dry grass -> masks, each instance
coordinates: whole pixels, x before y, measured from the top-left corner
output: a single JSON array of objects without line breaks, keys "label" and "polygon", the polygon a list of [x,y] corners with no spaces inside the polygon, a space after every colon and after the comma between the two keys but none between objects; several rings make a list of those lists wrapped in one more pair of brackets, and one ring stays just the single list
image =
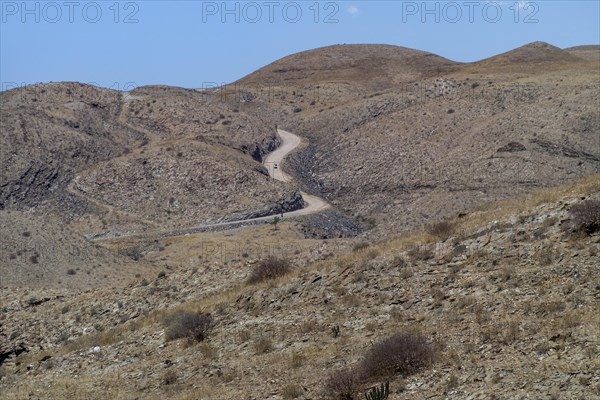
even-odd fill
[{"label": "dry grass", "polygon": [[562,199],[584,196],[600,191],[600,174],[596,174],[591,176],[580,179],[572,183],[560,186],[538,190],[527,195],[499,201],[487,204],[480,207],[480,211],[469,214],[461,220],[457,221],[456,229],[462,231],[471,231],[479,227],[484,226],[493,221],[505,219],[513,215],[523,214],[542,204],[557,202]]},{"label": "dry grass", "polygon": [[273,349],[273,342],[271,338],[262,334],[254,339],[253,346],[254,349],[256,354],[265,354],[269,352]]},{"label": "dry grass", "polygon": [[[233,304],[240,295],[251,289],[240,286],[233,286],[225,290],[171,309],[157,310],[121,326],[110,328],[93,336],[85,337],[69,345],[72,350],[76,350],[97,345],[104,345],[114,343],[127,338],[134,331],[142,329],[152,332],[159,329],[157,325],[164,317],[178,309],[195,311],[200,310],[212,309],[220,304]],[[366,252],[351,252],[347,254],[315,263],[302,270],[294,270],[285,276],[277,278],[271,283],[264,282],[252,287],[252,291],[260,291],[272,285],[277,286],[285,285],[301,275],[309,274],[317,270],[322,274],[333,268],[337,268],[345,263],[357,263],[367,259]],[[564,308],[558,303],[540,305],[538,317],[546,319],[551,315],[555,315],[557,320],[564,318],[564,323],[553,325],[547,328],[550,332],[548,338],[552,333],[552,329],[582,329],[599,320],[587,311],[579,313],[571,312],[569,308]],[[490,320],[480,320],[483,325],[482,332],[488,330],[493,343],[503,343],[514,344],[520,342],[527,333],[519,322],[519,318],[515,318],[507,322],[499,322],[489,326]],[[414,235],[408,235],[381,243],[372,245],[385,256],[402,253],[407,244],[426,243],[431,240],[429,235],[422,233],[418,233]],[[425,329],[433,329],[427,326],[436,323],[437,317],[428,311],[423,317]],[[54,357],[66,352],[66,348],[61,347],[51,354]],[[411,312],[403,320],[408,321],[421,311],[417,310]],[[310,357],[310,364],[314,363],[312,357],[326,357],[314,351]],[[514,271],[509,271],[507,280],[512,280],[514,276]],[[519,273],[526,277],[527,271],[519,269]],[[307,366],[307,359],[301,361],[301,366]],[[40,355],[31,355],[32,359],[40,359]],[[286,357],[284,362],[292,364],[290,360]],[[441,297],[436,292],[431,293],[436,297]],[[328,335],[323,335],[329,340],[334,340]],[[422,280],[420,275],[414,279]],[[334,352],[341,350],[336,346]],[[471,308],[472,313],[476,312],[475,308]],[[469,272],[466,266],[465,276]],[[384,332],[389,329],[383,326]],[[490,321],[495,321],[493,316]],[[327,355],[332,355],[328,350]],[[203,393],[209,389],[203,389]]]},{"label": "dry grass", "polygon": [[454,233],[455,229],[455,223],[448,221],[440,221],[442,222],[437,222],[429,225],[426,229],[427,233],[440,239],[441,240],[445,240],[449,238]]},{"label": "dry grass", "polygon": [[295,399],[299,397],[304,393],[302,389],[299,385],[295,384],[289,384],[285,386],[284,386],[281,392],[281,396],[282,396],[284,400],[288,400]]}]

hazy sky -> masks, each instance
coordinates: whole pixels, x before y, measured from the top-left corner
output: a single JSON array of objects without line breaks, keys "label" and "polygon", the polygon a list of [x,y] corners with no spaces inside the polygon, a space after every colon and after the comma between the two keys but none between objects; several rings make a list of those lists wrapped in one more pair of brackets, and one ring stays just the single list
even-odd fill
[{"label": "hazy sky", "polygon": [[389,1],[155,1],[1,1],[0,78],[3,90],[19,84],[55,81],[80,81],[120,89],[150,84],[163,84],[187,87],[201,87],[210,84],[231,82],[279,58],[298,51],[339,43],[385,43],[426,50],[457,61],[472,61],[488,57],[536,40],[562,47],[600,43],[599,1]]}]

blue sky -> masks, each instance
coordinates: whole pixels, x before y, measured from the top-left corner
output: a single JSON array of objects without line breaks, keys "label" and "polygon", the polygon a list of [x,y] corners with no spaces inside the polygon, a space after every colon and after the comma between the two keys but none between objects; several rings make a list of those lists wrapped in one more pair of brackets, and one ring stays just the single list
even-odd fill
[{"label": "blue sky", "polygon": [[80,81],[118,89],[151,84],[164,84],[191,88],[231,82],[279,58],[295,52],[338,43],[384,43],[426,50],[457,61],[476,61],[539,39],[560,47],[600,43],[600,1],[590,1],[366,1],[165,1],[11,1],[1,0],[0,77],[3,89],[17,85],[54,81]]}]

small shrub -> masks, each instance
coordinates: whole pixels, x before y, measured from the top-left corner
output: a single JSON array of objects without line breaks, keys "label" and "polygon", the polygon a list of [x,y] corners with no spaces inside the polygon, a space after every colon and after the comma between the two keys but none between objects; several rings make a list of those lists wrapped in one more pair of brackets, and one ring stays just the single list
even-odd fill
[{"label": "small shrub", "polygon": [[442,222],[437,222],[430,225],[426,229],[429,234],[433,236],[437,237],[442,240],[448,239],[454,232],[455,227],[454,224],[447,221],[440,221]]},{"label": "small shrub", "polygon": [[272,256],[264,260],[263,260],[257,264],[252,271],[248,279],[248,283],[252,284],[279,277],[284,275],[288,273],[291,269],[290,264],[287,260]]},{"label": "small shrub", "polygon": [[455,375],[451,375],[447,380],[445,386],[446,386],[446,390],[452,390],[459,386],[459,381],[457,377]]},{"label": "small shrub", "polygon": [[550,344],[546,341],[545,341],[538,343],[534,348],[534,350],[537,354],[542,355],[547,353],[551,348]]},{"label": "small shrub", "polygon": [[580,231],[590,234],[600,230],[600,201],[588,200],[573,206],[570,211],[575,231]]},{"label": "small shrub", "polygon": [[391,260],[390,267],[393,268],[403,268],[409,265],[409,264],[405,257],[397,255]]},{"label": "small shrub", "polygon": [[538,259],[538,262],[540,266],[548,266],[552,264],[555,258],[555,254],[552,248],[546,248],[541,250],[536,254]]},{"label": "small shrub", "polygon": [[360,369],[361,377],[365,380],[376,377],[389,376],[397,374],[408,375],[413,373],[430,364],[435,360],[436,350],[434,346],[428,343],[424,337],[420,335],[411,333],[398,333],[375,344],[363,359],[360,365]]},{"label": "small shrub", "polygon": [[434,257],[434,254],[432,250],[426,246],[415,246],[415,247],[411,249],[408,253],[414,260],[426,261]]},{"label": "small shrub", "polygon": [[205,340],[214,325],[214,321],[211,315],[198,312],[179,311],[164,319],[163,323],[165,327],[165,337],[167,341],[169,341],[181,338],[190,338],[199,341]]},{"label": "small shrub", "polygon": [[499,270],[497,274],[494,275],[494,279],[496,279],[500,281],[501,282],[507,282],[511,280],[516,275],[516,271],[514,267],[513,266],[505,265]]},{"label": "small shrub", "polygon": [[238,338],[240,342],[240,343],[244,343],[251,339],[251,334],[250,330],[244,329],[238,333]]},{"label": "small shrub", "polygon": [[212,346],[208,343],[204,342],[206,343],[201,343],[198,347],[198,349],[202,355],[206,360],[215,360],[217,359],[219,354],[217,349],[213,346]]},{"label": "small shrub", "polygon": [[68,274],[66,275],[74,275],[76,274],[76,270],[74,269],[68,269],[66,273]]},{"label": "small shrub", "polygon": [[120,254],[131,258],[136,261],[140,260],[143,256],[143,252],[141,248],[138,246],[133,246],[135,247],[131,247],[118,250]]},{"label": "small shrub", "polygon": [[344,370],[333,373],[326,381],[323,390],[323,397],[333,400],[356,400],[356,395],[359,389],[359,380],[355,371],[349,370]]},{"label": "small shrub", "polygon": [[455,245],[452,251],[452,256],[454,257],[458,257],[466,253],[467,249],[467,247],[463,244],[459,244]]},{"label": "small shrub", "polygon": [[574,312],[568,312],[563,315],[561,321],[560,319],[560,324],[564,329],[568,329],[573,328],[581,324],[581,314],[576,311],[572,311]]},{"label": "small shrub", "polygon": [[340,334],[340,329],[339,325],[336,325],[332,327],[331,330],[332,337],[337,338]]},{"label": "small shrub", "polygon": [[413,270],[410,268],[405,268],[401,270],[399,277],[402,279],[407,279],[411,278],[414,274]]},{"label": "small shrub", "polygon": [[319,327],[319,325],[317,321],[313,319],[309,319],[311,320],[304,321],[300,324],[299,329],[302,334],[306,334],[312,332],[317,331]]},{"label": "small shrub", "polygon": [[375,218],[361,215],[356,215],[356,219],[362,226],[365,230],[370,230],[376,227],[377,223],[377,221]]},{"label": "small shrub", "polygon": [[58,344],[64,343],[68,341],[70,337],[70,334],[66,331],[64,331],[57,337],[56,342]]},{"label": "small shrub", "polygon": [[294,369],[299,368],[304,364],[306,360],[306,356],[300,352],[294,351],[291,355],[289,361],[289,366]]},{"label": "small shrub", "polygon": [[375,249],[376,248],[372,248],[365,252],[366,258],[368,260],[372,260],[379,256],[380,253],[379,250]]},{"label": "small shrub", "polygon": [[515,321],[511,321],[507,326],[505,326],[501,336],[501,343],[508,345],[513,343],[519,338],[520,334],[519,324]]},{"label": "small shrub", "polygon": [[355,252],[363,250],[369,247],[369,243],[365,242],[362,242],[357,244],[353,247],[353,251]]},{"label": "small shrub", "polygon": [[257,354],[263,354],[267,353],[271,351],[273,347],[273,344],[270,338],[265,336],[260,336],[254,340],[254,348]]},{"label": "small shrub", "polygon": [[163,375],[162,382],[165,385],[169,385],[174,384],[177,380],[178,378],[176,372],[172,369],[170,369]]},{"label": "small shrub", "polygon": [[293,399],[300,397],[303,393],[302,389],[299,385],[295,384],[288,384],[282,389],[282,393],[281,394],[283,398],[284,399],[288,400]]}]

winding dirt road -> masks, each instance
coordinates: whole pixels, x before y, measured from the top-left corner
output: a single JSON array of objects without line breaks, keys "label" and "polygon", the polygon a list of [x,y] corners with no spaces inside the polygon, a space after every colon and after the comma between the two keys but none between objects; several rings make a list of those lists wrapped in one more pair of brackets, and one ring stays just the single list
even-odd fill
[{"label": "winding dirt road", "polygon": [[[282,143],[277,149],[266,156],[263,163],[269,171],[269,175],[274,179],[284,182],[289,182],[294,179],[282,170],[282,164],[286,156],[298,147],[301,143],[301,138],[289,132],[278,129],[278,134],[281,139]],[[321,198],[300,191],[306,205],[303,209],[287,213],[284,213],[284,217],[290,217],[310,214],[325,210],[331,206]]]},{"label": "winding dirt road", "polygon": [[[235,221],[189,227],[179,229],[121,233],[107,233],[92,235],[88,235],[89,239],[96,241],[120,238],[152,238],[159,237],[161,238],[181,236],[203,231],[213,228],[224,227],[230,227],[234,228],[244,224],[252,224],[260,222],[272,221],[275,215],[264,217]],[[292,177],[284,172],[282,168],[285,157],[299,146],[302,141],[300,137],[284,130],[278,129],[278,134],[281,140],[280,146],[274,151],[268,154],[262,164],[268,169],[270,178],[283,182],[289,182],[294,181]],[[300,191],[305,203],[305,207],[295,211],[288,212],[283,214],[283,219],[307,215],[320,212],[331,207],[324,199]]]}]

